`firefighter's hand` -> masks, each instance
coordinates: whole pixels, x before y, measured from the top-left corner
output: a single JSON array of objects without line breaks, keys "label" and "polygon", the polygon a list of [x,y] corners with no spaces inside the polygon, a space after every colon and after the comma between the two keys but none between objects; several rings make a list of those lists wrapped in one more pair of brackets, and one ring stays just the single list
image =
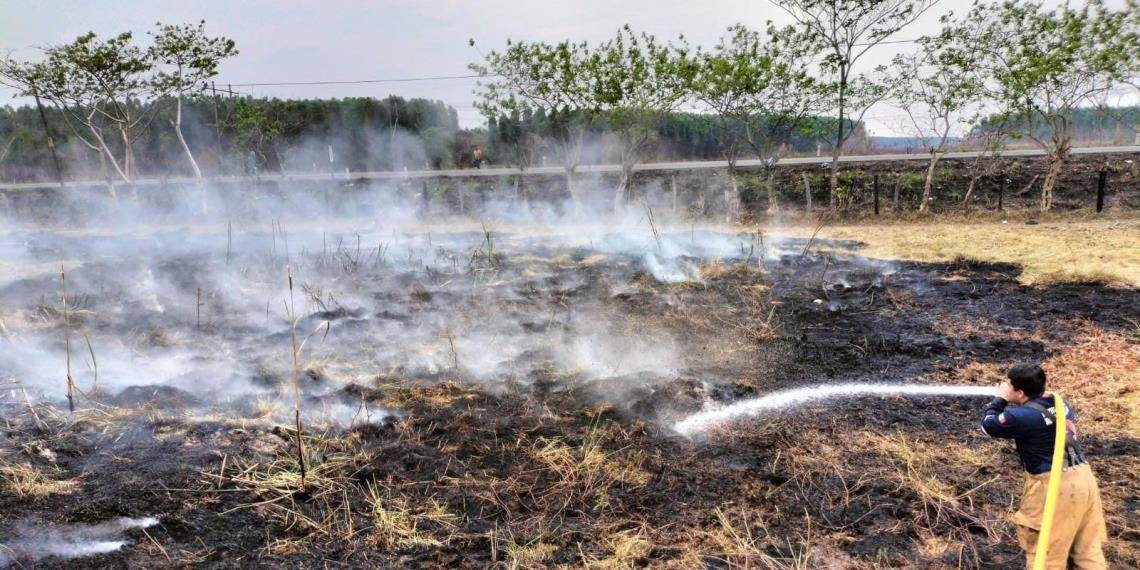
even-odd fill
[{"label": "firefighter's hand", "polygon": [[1009,402],[1013,402],[1015,399],[1015,393],[1016,391],[1008,380],[1006,380],[996,385],[995,390],[995,396],[1003,399]]}]

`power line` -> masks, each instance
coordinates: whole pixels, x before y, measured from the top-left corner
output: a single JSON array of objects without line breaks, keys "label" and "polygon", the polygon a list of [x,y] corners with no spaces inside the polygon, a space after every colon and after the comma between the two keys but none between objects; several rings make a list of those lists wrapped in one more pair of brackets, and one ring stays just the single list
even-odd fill
[{"label": "power line", "polygon": [[[461,80],[494,77],[500,77],[496,74],[470,74],[466,75],[434,76],[415,77],[349,80],[298,81],[235,83],[227,83],[234,87],[298,86],[342,85],[415,82],[426,81]],[[916,43],[919,39],[901,39],[897,40],[885,40],[873,43],[873,45]],[[854,46],[868,46],[872,43],[859,43]]]},{"label": "power line", "polygon": [[920,39],[901,39],[897,40],[885,40],[877,42],[871,43],[858,43],[853,45],[862,47],[872,45],[896,44],[909,43],[917,43]]},{"label": "power line", "polygon": [[437,76],[396,78],[373,79],[336,81],[332,80],[324,81],[273,82],[247,83],[231,83],[227,84],[236,87],[288,86],[323,85],[373,84],[378,83],[396,83],[445,80],[472,79],[486,77],[493,77],[493,75],[473,74],[469,75]]}]

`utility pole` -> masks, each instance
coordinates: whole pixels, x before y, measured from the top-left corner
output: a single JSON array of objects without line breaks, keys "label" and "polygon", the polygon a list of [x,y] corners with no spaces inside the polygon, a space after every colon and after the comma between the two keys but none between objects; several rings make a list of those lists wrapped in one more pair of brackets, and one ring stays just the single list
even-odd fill
[{"label": "utility pole", "polygon": [[46,119],[46,115],[39,97],[38,96],[38,90],[32,85],[33,95],[38,111],[52,157],[57,177],[57,181],[62,188],[64,185],[62,171],[52,135]]}]

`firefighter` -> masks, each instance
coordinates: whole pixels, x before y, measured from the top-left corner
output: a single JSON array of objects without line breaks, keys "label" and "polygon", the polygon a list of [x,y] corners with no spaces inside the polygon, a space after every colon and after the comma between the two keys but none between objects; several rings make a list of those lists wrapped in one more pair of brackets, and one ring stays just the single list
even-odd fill
[{"label": "firefighter", "polygon": [[[1026,554],[1027,568],[1032,568],[1035,558],[1038,535],[1041,525],[1056,436],[1054,397],[1045,393],[1046,374],[1038,365],[1018,365],[1008,371],[1008,380],[998,384],[994,398],[985,411],[981,423],[982,430],[991,437],[1014,439],[1021,464],[1026,471],[1020,507],[1013,517],[1019,543]],[[1070,561],[1078,569],[1107,569],[1102,547],[1107,537],[1098,483],[1081,449],[1075,415],[1071,409],[1066,409],[1066,446],[1060,488],[1047,551],[1046,568],[1065,569]]]}]

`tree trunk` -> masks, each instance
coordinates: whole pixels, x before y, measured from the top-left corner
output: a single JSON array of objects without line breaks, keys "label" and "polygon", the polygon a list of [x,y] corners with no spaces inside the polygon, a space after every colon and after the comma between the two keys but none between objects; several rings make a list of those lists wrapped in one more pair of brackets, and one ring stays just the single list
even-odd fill
[{"label": "tree trunk", "polygon": [[1064,162],[1064,156],[1059,148],[1058,150],[1049,154],[1048,159],[1048,170],[1043,183],[1041,201],[1040,207],[1042,211],[1047,211],[1051,209],[1053,201],[1053,189],[1062,169]]},{"label": "tree trunk", "polygon": [[737,220],[739,216],[740,206],[740,199],[739,188],[735,172],[729,171],[729,183],[724,189],[724,193],[726,208],[725,222],[730,225]]},{"label": "tree trunk", "polygon": [[933,181],[935,171],[940,155],[936,152],[932,152],[930,161],[926,175],[922,197],[922,202],[919,209],[919,213],[929,213]]},{"label": "tree trunk", "polygon": [[616,216],[620,211],[623,204],[626,200],[626,196],[629,191],[630,184],[632,177],[632,166],[623,163],[622,168],[621,175],[618,186],[615,190],[613,201],[613,212]]},{"label": "tree trunk", "polygon": [[777,213],[779,209],[778,199],[776,194],[775,177],[774,168],[768,168],[766,174],[766,182],[768,198],[768,205],[767,212],[769,215],[773,215]]},{"label": "tree trunk", "polygon": [[893,200],[892,209],[895,213],[900,211],[900,190],[902,183],[903,178],[900,174],[896,178],[896,183],[894,187],[893,196]]},{"label": "tree trunk", "polygon": [[[981,164],[983,154],[980,154],[975,158],[971,168],[971,177],[966,194],[963,201],[963,210],[968,211],[971,207],[971,201],[973,193],[977,187],[977,183],[981,176],[979,169]],[[985,148],[989,148],[987,144]],[[983,148],[983,153],[986,151]]]},{"label": "tree trunk", "polygon": [[975,192],[976,184],[978,179],[977,174],[971,177],[968,188],[963,201],[962,207],[964,211],[969,211],[971,207],[971,201],[974,190]]},{"label": "tree trunk", "polygon": [[833,209],[836,207],[836,197],[838,185],[838,178],[840,149],[837,147],[833,152],[830,170],[829,190],[829,207]]},{"label": "tree trunk", "polygon": [[174,121],[174,128],[176,136],[192,169],[194,175],[197,180],[201,181],[203,177],[201,170],[184,137],[182,129],[182,99],[180,93],[176,99],[176,113]]},{"label": "tree trunk", "polygon": [[192,169],[198,190],[201,204],[202,212],[204,215],[208,213],[208,205],[202,172],[185,139],[182,130],[182,98],[180,92],[176,99],[176,114],[173,123],[175,134]]},{"label": "tree trunk", "polygon": [[671,175],[670,179],[670,183],[672,195],[672,211],[674,214],[677,212],[678,198],[676,179],[675,175]]},{"label": "tree trunk", "polygon": [[829,208],[834,209],[836,205],[836,195],[838,184],[839,159],[841,154],[844,140],[844,123],[845,101],[846,79],[846,71],[842,71],[839,88],[839,110],[836,143],[833,150],[830,172],[829,203]]},{"label": "tree trunk", "polygon": [[812,202],[811,189],[807,174],[803,172],[801,175],[804,186],[805,198],[805,213],[810,215],[812,211]]},{"label": "tree trunk", "polygon": [[[116,173],[124,182],[131,183],[131,179],[114,155],[105,140],[99,132],[92,128],[91,133],[96,140],[101,159],[101,163],[105,171],[106,162],[110,162]],[[117,198],[112,184],[109,183],[111,198]],[[107,180],[110,181],[109,175]]]},{"label": "tree trunk", "polygon": [[564,173],[567,191],[570,195],[574,210],[575,216],[582,216],[581,203],[578,195],[576,189],[574,177],[574,170],[570,168],[565,168]]},{"label": "tree trunk", "polygon": [[135,181],[135,170],[133,150],[131,146],[131,141],[126,128],[120,127],[120,134],[124,149],[123,170],[125,173],[124,177],[130,189],[132,200],[137,202],[139,198],[137,187]]},{"label": "tree trunk", "polygon": [[107,158],[102,151],[99,154],[100,159],[101,171],[106,182],[109,195],[113,201],[117,202],[117,194],[115,189],[113,180],[110,175],[107,169]]}]

